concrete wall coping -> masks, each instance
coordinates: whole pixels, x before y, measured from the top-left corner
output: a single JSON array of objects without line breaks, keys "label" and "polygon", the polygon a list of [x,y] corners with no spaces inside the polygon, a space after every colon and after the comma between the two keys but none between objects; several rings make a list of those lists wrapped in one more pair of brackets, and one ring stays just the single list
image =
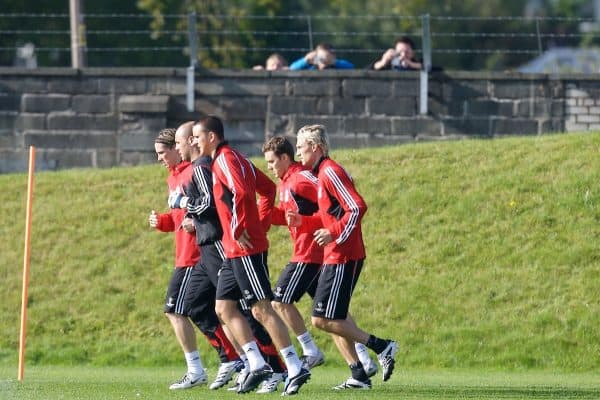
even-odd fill
[{"label": "concrete wall coping", "polygon": [[[222,69],[205,69],[199,68],[196,72],[197,79],[214,77],[215,78],[313,78],[317,77],[332,78],[361,78],[390,80],[390,78],[413,80],[419,77],[419,71],[402,72],[392,71],[374,71],[362,69],[348,70],[304,71],[265,71]],[[0,67],[0,77],[14,77],[21,76],[34,77],[38,76],[67,77],[145,77],[185,77],[187,68],[143,67],[123,67],[115,68],[111,67],[74,69],[70,68],[48,67],[29,69],[13,67]],[[550,80],[559,81],[600,81],[600,74],[528,74],[511,71],[435,71],[430,74],[431,79],[443,81],[452,79],[461,80],[505,80],[546,81]]]}]

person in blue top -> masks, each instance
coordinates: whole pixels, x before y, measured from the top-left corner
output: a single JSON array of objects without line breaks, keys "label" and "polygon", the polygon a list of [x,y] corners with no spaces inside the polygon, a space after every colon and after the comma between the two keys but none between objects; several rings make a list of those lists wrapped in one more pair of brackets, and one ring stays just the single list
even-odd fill
[{"label": "person in blue top", "polygon": [[338,69],[353,69],[354,65],[350,62],[346,60],[336,58],[335,53],[330,44],[326,43],[319,43],[314,50],[308,53],[303,57],[293,62],[289,67],[290,70],[309,70]]}]

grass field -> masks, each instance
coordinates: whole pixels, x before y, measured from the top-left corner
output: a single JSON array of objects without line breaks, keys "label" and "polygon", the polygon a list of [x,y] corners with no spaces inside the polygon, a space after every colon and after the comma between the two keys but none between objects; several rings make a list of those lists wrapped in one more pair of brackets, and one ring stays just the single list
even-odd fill
[{"label": "grass field", "polygon": [[[346,378],[347,370],[326,367],[314,370],[313,376],[296,398],[310,398],[322,400],[339,399],[528,399],[600,399],[600,374],[563,374],[548,372],[488,372],[463,370],[443,371],[399,371],[385,384],[380,381],[380,375],[376,376],[372,391],[335,392],[330,388]],[[225,391],[209,391],[206,387],[174,392],[167,389],[169,381],[179,378],[180,371],[174,368],[92,367],[37,367],[28,368],[23,384],[12,377],[17,373],[0,367],[0,396],[3,400],[22,399],[150,399],[196,399],[200,398],[225,399],[239,398],[237,394]],[[252,393],[244,395],[243,399],[275,398],[278,394],[259,395]]]},{"label": "grass field", "polygon": [[[363,225],[367,251],[367,260],[350,307],[363,328],[394,339],[400,343],[398,366],[400,371],[426,370],[512,371],[509,380],[532,371],[555,371],[563,373],[600,373],[600,133],[427,143],[373,149],[333,150],[332,155],[352,174],[369,207]],[[94,367],[127,366],[124,376],[143,367],[173,367],[173,375],[179,375],[184,361],[161,309],[173,259],[173,236],[148,229],[147,216],[151,209],[166,211],[165,170],[156,164],[137,167],[100,170],[82,169],[36,174],[30,287],[27,353],[31,384],[49,379],[43,371],[62,380],[85,372],[94,382]],[[26,176],[22,174],[0,175],[0,291],[0,367],[16,366],[18,348]],[[289,257],[290,245],[286,230],[273,228],[270,233],[269,266],[276,276]],[[343,365],[329,337],[313,330],[314,336],[328,356],[327,368]],[[216,361],[203,339],[199,341],[205,364],[214,369]],[[404,378],[394,380],[402,396],[411,393]],[[158,391],[163,388],[164,371],[153,377]],[[541,385],[555,386],[561,382],[550,377],[546,384],[542,373]],[[63,365],[56,371],[69,371],[56,376],[49,365]],[[304,313],[309,315],[309,301],[299,303]],[[98,378],[109,383],[112,379],[99,372]],[[264,168],[264,160],[256,159],[257,166]],[[436,386],[435,381],[416,393]],[[3,387],[16,388],[3,379]],[[323,389],[338,379],[328,380]]]}]

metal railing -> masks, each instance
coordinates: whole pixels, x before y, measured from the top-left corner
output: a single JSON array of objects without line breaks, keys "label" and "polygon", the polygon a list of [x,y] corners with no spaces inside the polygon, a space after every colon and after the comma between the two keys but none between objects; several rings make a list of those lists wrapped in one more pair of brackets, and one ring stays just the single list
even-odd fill
[{"label": "metal railing", "polygon": [[[394,39],[404,35],[412,37],[417,44],[417,51],[423,60],[427,59],[426,42],[431,50],[429,63],[449,69],[499,69],[514,68],[554,46],[600,45],[600,31],[592,20],[583,18],[469,17],[453,16],[407,16],[397,15],[323,16],[292,15],[288,16],[247,16],[213,15],[163,14],[161,29],[151,29],[152,16],[145,14],[90,14],[82,15],[85,21],[86,49],[89,66],[188,66],[193,31],[196,36],[196,47],[203,66],[243,68],[262,62],[270,53],[279,52],[290,60],[300,57],[313,48],[317,42],[330,42],[337,50],[339,56],[350,60],[358,67],[364,67],[392,46]],[[0,64],[11,65],[17,48],[24,43],[33,43],[40,66],[69,66],[71,48],[69,44],[69,14],[0,13]],[[596,26],[596,31],[579,32],[580,24]],[[425,19],[430,28],[425,30]]]}]

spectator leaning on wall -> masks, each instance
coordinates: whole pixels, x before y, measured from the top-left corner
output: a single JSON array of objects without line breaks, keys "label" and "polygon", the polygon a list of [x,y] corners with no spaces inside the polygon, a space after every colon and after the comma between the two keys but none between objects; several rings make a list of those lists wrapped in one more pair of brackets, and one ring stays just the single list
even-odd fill
[{"label": "spectator leaning on wall", "polygon": [[402,37],[397,39],[393,48],[388,49],[380,58],[369,66],[369,69],[380,70],[399,70],[403,71],[410,70],[418,70],[422,69],[422,63],[415,58],[414,53],[414,42],[408,37]]},{"label": "spectator leaning on wall", "polygon": [[303,57],[293,62],[290,66],[290,70],[312,70],[319,69],[317,70],[330,69],[353,69],[354,65],[350,62],[346,60],[337,58],[333,49],[328,43],[319,43],[314,50],[308,53]]},{"label": "spectator leaning on wall", "polygon": [[289,69],[288,63],[284,57],[278,53],[273,53],[266,59],[265,66],[260,65],[256,65],[252,68],[255,70],[265,70],[270,71],[281,70],[285,70]]}]

